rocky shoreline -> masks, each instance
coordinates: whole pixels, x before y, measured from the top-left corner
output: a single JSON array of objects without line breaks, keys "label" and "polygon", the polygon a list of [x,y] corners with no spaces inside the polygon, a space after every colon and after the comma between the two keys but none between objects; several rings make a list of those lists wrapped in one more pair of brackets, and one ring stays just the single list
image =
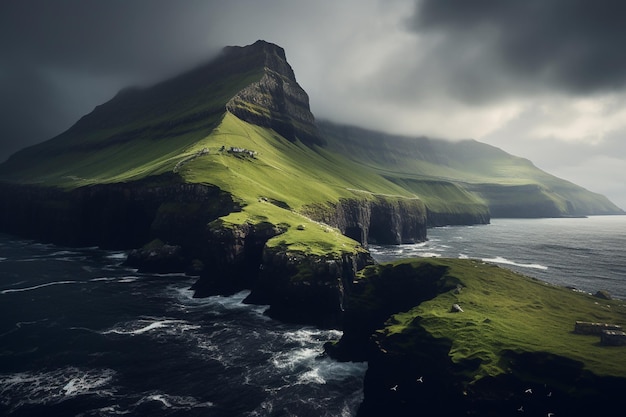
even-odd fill
[{"label": "rocky shoreline", "polygon": [[[214,186],[186,183],[178,175],[170,173],[135,182],[93,185],[70,190],[34,185],[0,184],[0,190],[5,198],[0,201],[0,231],[40,241],[72,246],[99,246],[103,248],[132,250],[126,264],[147,272],[187,272],[200,277],[194,288],[198,297],[220,294],[231,294],[246,288],[253,291],[249,302],[272,304],[271,314],[283,320],[320,324],[338,323],[343,310],[344,299],[357,270],[374,262],[366,250],[320,255],[266,246],[268,240],[285,232],[285,227],[264,221],[235,225],[222,223],[220,217],[242,210],[240,205],[227,193]],[[425,241],[428,222],[427,211],[421,201],[378,196],[374,198],[343,199],[337,203],[320,205],[304,210],[310,218],[336,228],[343,234],[353,238],[366,247],[368,242],[384,244],[411,243]],[[486,221],[460,216],[459,221]]]},{"label": "rocky shoreline", "polygon": [[[257,223],[225,224],[220,217],[242,209],[229,194],[211,186],[184,183],[176,175],[169,174],[135,183],[100,185],[67,191],[47,187],[2,185],[2,194],[8,196],[0,205],[0,230],[33,239],[67,245],[130,249],[126,264],[146,272],[185,272],[199,277],[193,288],[197,297],[232,294],[243,289],[252,290],[245,303],[269,305],[268,315],[281,321],[344,329],[343,337],[338,343],[325,346],[328,355],[340,361],[368,361],[364,385],[364,400],[358,412],[359,417],[387,415],[408,416],[419,412],[431,415],[513,416],[524,410],[525,414],[585,416],[603,413],[611,415],[621,392],[626,391],[626,378],[595,375],[575,360],[544,352],[505,351],[501,356],[510,371],[500,375],[483,377],[475,381],[469,376],[480,363],[480,359],[455,362],[450,359],[451,340],[433,337],[416,319],[407,331],[394,334],[384,330],[394,323],[394,315],[411,309],[442,294],[456,291],[463,286],[459,279],[446,276],[446,268],[432,264],[387,266],[375,265],[368,251],[320,254],[304,253],[282,246],[267,246],[269,240],[285,232],[284,226],[262,221]],[[343,200],[336,204],[311,207],[308,214],[367,245],[368,240],[386,244],[424,241],[430,215],[419,200],[398,200],[378,198],[365,200]],[[431,217],[431,221],[473,222],[485,220],[462,214]]]}]

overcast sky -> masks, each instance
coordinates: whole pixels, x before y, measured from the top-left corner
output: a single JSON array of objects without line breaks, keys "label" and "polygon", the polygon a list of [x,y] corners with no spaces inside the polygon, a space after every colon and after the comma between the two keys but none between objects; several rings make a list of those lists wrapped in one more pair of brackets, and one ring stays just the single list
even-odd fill
[{"label": "overcast sky", "polygon": [[247,45],[261,38],[282,46],[301,86],[309,93],[311,107],[316,117],[397,133],[452,139],[473,138],[529,159],[544,170],[607,196],[622,208],[626,208],[626,12],[626,2],[619,0],[534,0],[514,1],[492,0],[167,0],[0,0],[0,162],[19,149],[50,138],[70,127],[75,121],[128,85],[148,85],[207,60],[226,45]]}]

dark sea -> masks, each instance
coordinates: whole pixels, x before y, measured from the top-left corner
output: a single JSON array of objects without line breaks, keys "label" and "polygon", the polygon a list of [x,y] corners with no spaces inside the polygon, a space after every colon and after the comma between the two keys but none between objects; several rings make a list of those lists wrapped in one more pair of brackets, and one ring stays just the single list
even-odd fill
[{"label": "dark sea", "polygon": [[[121,265],[126,253],[89,248],[64,248],[0,235],[0,416],[354,416],[362,398],[362,383],[366,363],[338,363],[323,355],[323,343],[340,338],[341,332],[279,323],[263,315],[266,306],[243,305],[246,291],[230,297],[193,298],[189,289],[195,278],[176,274],[140,274]],[[558,285],[571,286],[583,291],[608,290],[614,297],[626,299],[626,215],[579,219],[493,220],[489,226],[430,228],[428,243],[371,248],[376,259],[381,261],[413,256],[436,256],[484,259]]]}]

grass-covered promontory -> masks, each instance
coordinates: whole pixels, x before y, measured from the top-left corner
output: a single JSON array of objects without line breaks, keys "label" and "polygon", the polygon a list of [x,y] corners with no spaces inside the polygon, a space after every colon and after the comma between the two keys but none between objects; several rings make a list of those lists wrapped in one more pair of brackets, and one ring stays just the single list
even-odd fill
[{"label": "grass-covered promontory", "polygon": [[[447,355],[469,381],[476,381],[486,376],[496,376],[510,372],[508,353],[544,353],[570,359],[596,375],[626,378],[626,363],[623,359],[626,347],[600,346],[600,336],[575,334],[574,329],[576,321],[584,321],[616,324],[626,327],[626,302],[621,300],[607,300],[553,285],[477,260],[451,259],[410,259],[393,263],[370,266],[359,273],[361,284],[365,286],[357,297],[359,305],[374,308],[380,304],[377,277],[385,275],[389,286],[396,280],[429,280],[438,285],[439,293],[407,310],[394,313],[377,332],[377,339],[381,347],[391,354],[419,355],[421,350],[420,341],[424,331],[434,340],[439,340],[448,350]],[[462,312],[452,311],[454,303],[461,307]]]}]

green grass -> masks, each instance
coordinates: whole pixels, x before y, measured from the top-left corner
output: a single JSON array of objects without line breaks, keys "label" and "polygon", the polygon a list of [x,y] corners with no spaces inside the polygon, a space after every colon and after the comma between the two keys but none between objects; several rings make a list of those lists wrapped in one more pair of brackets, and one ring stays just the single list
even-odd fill
[{"label": "green grass", "polygon": [[0,166],[0,178],[11,182],[50,185],[71,189],[90,184],[132,181],[172,170],[176,163],[185,156],[185,150],[209,134],[221,122],[227,101],[235,94],[250,83],[259,80],[263,73],[262,68],[234,68],[232,73],[222,74],[218,77],[211,77],[214,72],[220,73],[220,67],[208,66],[144,90],[123,92],[82,118],[68,130],[55,138],[19,152]]},{"label": "green grass", "polygon": [[[208,154],[196,158],[181,166],[179,173],[188,182],[213,184],[230,193],[244,206],[243,211],[223,218],[226,224],[256,223],[267,221],[276,224],[285,223],[289,231],[267,242],[269,247],[286,246],[289,250],[317,254],[351,252],[360,250],[354,241],[343,236],[337,230],[315,222],[300,214],[307,206],[320,203],[336,202],[341,198],[374,199],[378,194],[402,193],[408,198],[414,198],[396,185],[377,175],[369,172],[342,158],[318,148],[314,150],[298,142],[290,142],[276,134],[273,130],[249,124],[227,112],[222,122],[212,133],[184,151],[184,157],[196,154],[200,149],[209,149]],[[231,146],[256,152],[255,157],[233,154],[227,151]],[[299,230],[298,225],[304,225],[303,230]]]},{"label": "green grass", "polygon": [[[584,368],[598,375],[626,377],[625,347],[607,347],[599,345],[599,336],[587,336],[573,333],[575,321],[606,322],[626,326],[626,302],[619,300],[606,301],[591,296],[548,284],[493,265],[474,260],[429,259],[425,260],[405,260],[397,263],[408,263],[415,267],[427,263],[448,268],[445,276],[459,280],[463,288],[457,295],[454,291],[448,291],[407,311],[395,315],[379,333],[392,342],[394,334],[412,334],[418,325],[436,338],[453,342],[448,355],[454,363],[461,363],[468,360],[479,360],[481,365],[470,374],[474,380],[507,372],[507,364],[503,357],[505,351],[524,352],[545,352],[566,357],[584,363]],[[459,304],[465,311],[460,313],[450,312],[453,303]]]},{"label": "green grass", "polygon": [[[620,212],[618,208],[605,197],[588,191],[576,185],[539,170],[528,160],[511,155],[495,147],[470,140],[455,142],[428,139],[423,137],[415,138],[393,135],[352,127],[334,125],[326,122],[321,124],[321,130],[328,138],[329,149],[342,154],[359,164],[367,167],[420,196],[427,204],[440,205],[438,192],[423,191],[434,182],[446,182],[459,188],[472,195],[466,202],[494,205],[511,204],[516,205],[517,201],[512,202],[510,198],[511,193],[522,206],[530,200],[536,200],[538,205],[553,204],[556,214],[604,214]],[[446,197],[443,206],[454,207]]]}]

